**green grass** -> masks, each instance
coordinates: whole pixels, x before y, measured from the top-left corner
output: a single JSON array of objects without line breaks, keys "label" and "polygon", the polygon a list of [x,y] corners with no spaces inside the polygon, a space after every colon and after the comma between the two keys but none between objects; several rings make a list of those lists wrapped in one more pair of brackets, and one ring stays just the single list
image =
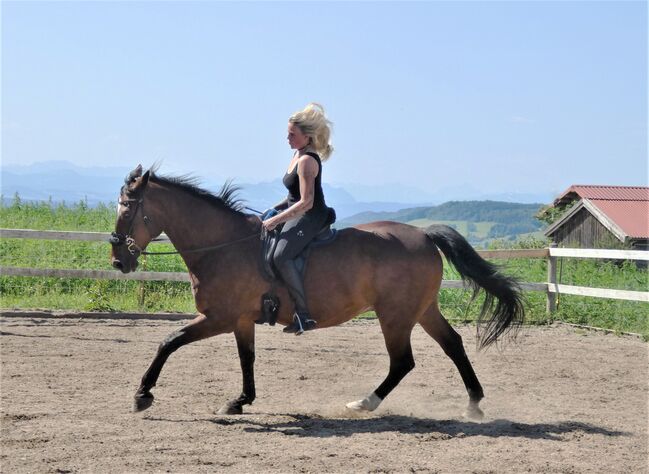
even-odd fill
[{"label": "green grass", "polygon": [[489,233],[496,223],[483,221],[481,222],[473,222],[465,220],[433,220],[426,218],[421,218],[406,222],[409,224],[417,227],[424,228],[434,224],[442,224],[452,226],[459,232],[469,240],[469,242],[477,248],[485,248],[492,247],[495,241],[499,245],[503,244],[509,246],[521,240],[543,240],[545,237],[542,231],[507,236],[498,238],[489,237]]},{"label": "green grass", "polygon": [[418,227],[425,228],[434,224],[441,224],[453,226],[459,232],[463,235],[473,234],[476,238],[483,239],[487,236],[490,230],[496,223],[490,222],[474,222],[472,223],[466,220],[434,220],[424,218],[420,219],[416,219],[408,222],[408,224]]},{"label": "green grass", "polygon": [[[149,282],[0,276],[1,308],[41,308],[50,309],[157,312],[162,311],[194,312],[195,308],[188,282]],[[110,269],[110,246],[102,242],[46,241],[23,239],[0,239],[0,265],[41,268]],[[29,204],[16,200],[10,205],[0,207],[0,219],[3,227],[18,228],[95,231],[109,232],[114,226],[115,210],[111,204],[89,209],[83,202],[69,207],[51,205],[47,203]],[[605,328],[621,332],[639,333],[649,338],[647,303],[581,297],[565,295],[560,297],[557,312],[553,315],[553,319]],[[618,263],[614,262],[563,258],[559,261],[558,268],[561,283],[582,286],[647,291],[647,270],[638,269],[633,262]],[[464,290],[444,289],[440,295],[440,306],[446,317],[452,321],[470,321],[475,319],[480,307],[481,299],[471,303],[470,293]],[[547,273],[547,261],[543,259],[511,259],[495,261],[505,273],[527,282],[545,282]],[[526,317],[529,323],[537,324],[551,321],[545,310],[546,300],[544,292],[525,292]],[[140,270],[186,272],[185,265],[178,255],[140,258]],[[491,242],[490,248],[537,248],[546,246],[547,242],[533,238],[528,238],[514,243],[501,240]],[[448,265],[444,265],[444,279],[459,279],[459,275]],[[170,245],[152,244],[151,250],[171,250]],[[477,231],[488,232],[488,222]],[[371,311],[360,317],[375,317]]]}]

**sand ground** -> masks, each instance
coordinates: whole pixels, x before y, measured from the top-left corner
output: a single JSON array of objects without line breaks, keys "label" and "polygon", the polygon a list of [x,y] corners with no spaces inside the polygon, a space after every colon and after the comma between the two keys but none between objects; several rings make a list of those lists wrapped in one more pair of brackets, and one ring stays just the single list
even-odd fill
[{"label": "sand ground", "polygon": [[641,340],[563,327],[528,327],[521,330],[517,343],[476,353],[473,327],[458,328],[485,391],[485,420],[479,424],[461,418],[468,399],[457,370],[432,339],[418,326],[413,333],[413,349],[417,366],[374,413],[359,418],[345,411],[345,403],[360,398],[374,389],[387,373],[388,360],[377,321],[356,322],[296,337],[267,326],[257,328],[257,400],[239,416],[214,415],[219,406],[240,392],[241,374],[233,335],[224,335],[184,347],[171,356],[155,389],[156,403],[145,413],[131,414],[132,396],[161,339],[185,323],[179,321],[10,318],[1,318],[1,471],[6,472],[465,472],[485,473],[518,472],[550,473],[563,472],[647,472],[648,345]]}]

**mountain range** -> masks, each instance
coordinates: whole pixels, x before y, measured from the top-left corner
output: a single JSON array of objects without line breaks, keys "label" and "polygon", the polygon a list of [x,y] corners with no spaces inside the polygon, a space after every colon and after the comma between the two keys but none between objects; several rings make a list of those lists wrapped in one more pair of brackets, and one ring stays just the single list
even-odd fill
[{"label": "mountain range", "polygon": [[[18,193],[23,200],[49,200],[70,203],[85,201],[90,205],[111,202],[117,199],[117,193],[131,168],[115,166],[99,167],[82,167],[66,161],[50,161],[27,165],[1,165],[1,194],[5,200]],[[504,193],[483,193],[476,189],[465,186],[445,187],[433,192],[399,184],[382,185],[324,183],[323,187],[328,204],[336,209],[339,219],[343,219],[365,212],[392,212],[420,207],[428,207],[452,200],[457,201],[469,200],[476,201],[485,200],[526,203],[550,202],[553,198],[552,193],[530,194]],[[241,188],[240,195],[251,208],[263,210],[282,200],[287,194],[280,178],[272,181],[253,183],[234,182]],[[223,184],[206,180],[202,184],[207,189],[218,191]]]}]

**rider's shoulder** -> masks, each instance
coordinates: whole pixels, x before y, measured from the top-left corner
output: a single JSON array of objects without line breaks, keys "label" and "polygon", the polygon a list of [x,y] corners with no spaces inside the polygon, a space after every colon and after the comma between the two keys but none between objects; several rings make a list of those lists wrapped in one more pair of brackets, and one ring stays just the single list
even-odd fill
[{"label": "rider's shoulder", "polygon": [[302,167],[306,166],[310,168],[316,167],[316,169],[318,165],[317,161],[312,155],[308,154],[301,154],[298,159],[298,165]]}]

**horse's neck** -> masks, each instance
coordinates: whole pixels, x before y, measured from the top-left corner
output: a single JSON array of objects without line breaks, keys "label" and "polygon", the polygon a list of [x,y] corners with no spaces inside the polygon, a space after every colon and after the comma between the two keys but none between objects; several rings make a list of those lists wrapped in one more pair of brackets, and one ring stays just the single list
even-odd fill
[{"label": "horse's neck", "polygon": [[183,250],[214,246],[244,237],[252,231],[245,218],[225,208],[220,209],[201,199],[183,192],[164,188],[159,188],[156,193],[163,230],[169,238],[171,242],[180,253],[190,270],[193,263],[203,258],[205,254],[199,253],[185,253]]}]

